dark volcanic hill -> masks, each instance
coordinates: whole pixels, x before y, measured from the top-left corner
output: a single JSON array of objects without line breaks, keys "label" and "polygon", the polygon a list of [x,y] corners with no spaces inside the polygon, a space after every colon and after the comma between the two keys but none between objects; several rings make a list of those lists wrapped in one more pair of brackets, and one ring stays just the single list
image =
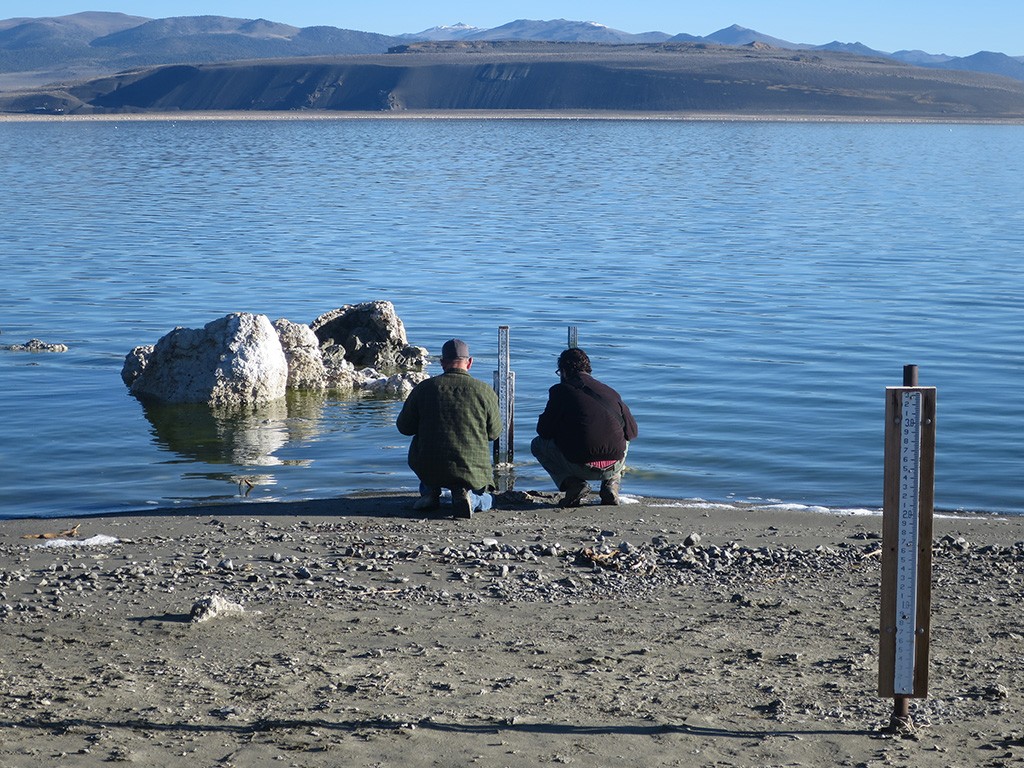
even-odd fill
[{"label": "dark volcanic hill", "polygon": [[190,110],[336,110],[349,111],[490,110],[584,110],[646,112],[725,113],[744,115],[820,115],[927,118],[1024,118],[1024,83],[997,76],[914,67],[883,59],[832,52],[798,52],[761,47],[732,48],[703,44],[599,45],[595,44],[451,42],[402,46],[391,54],[168,66],[129,72],[61,89],[0,97],[0,109],[7,111],[74,114]]},{"label": "dark volcanic hill", "polygon": [[254,20],[213,16],[199,16],[150,19],[116,13],[89,12],[49,18],[0,20],[0,91],[110,74],[125,69],[176,63],[202,63],[261,58],[286,58],[310,55],[335,55],[383,53],[401,40],[384,35],[329,27],[300,28],[261,19]]}]

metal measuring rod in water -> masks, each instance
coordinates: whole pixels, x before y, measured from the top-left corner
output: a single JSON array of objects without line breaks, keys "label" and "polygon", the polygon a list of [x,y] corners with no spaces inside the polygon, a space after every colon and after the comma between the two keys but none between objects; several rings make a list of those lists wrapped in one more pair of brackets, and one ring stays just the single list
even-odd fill
[{"label": "metal measuring rod in water", "polygon": [[494,372],[494,387],[498,395],[500,416],[503,430],[494,444],[494,463],[496,468],[501,469],[510,467],[514,459],[514,407],[515,375],[510,366],[510,333],[509,326],[498,326],[498,370]]}]

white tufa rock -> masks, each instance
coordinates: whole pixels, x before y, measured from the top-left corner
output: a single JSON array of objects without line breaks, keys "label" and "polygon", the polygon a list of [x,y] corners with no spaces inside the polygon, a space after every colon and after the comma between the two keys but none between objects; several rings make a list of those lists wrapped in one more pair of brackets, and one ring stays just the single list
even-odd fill
[{"label": "white tufa rock", "polygon": [[38,339],[33,338],[24,344],[4,345],[0,347],[1,350],[20,352],[45,352],[60,353],[67,352],[69,348],[66,344],[44,342]]},{"label": "white tufa rock", "polygon": [[416,383],[429,377],[423,371],[429,351],[407,343],[404,326],[389,301],[378,301],[341,307],[318,317],[311,327],[282,318],[271,324],[267,316],[236,312],[198,329],[178,328],[162,337],[156,345],[136,346],[126,357],[120,375],[135,396],[167,403],[206,403],[211,406],[236,410],[240,407],[263,406],[283,398],[287,389],[306,391],[359,391],[381,396],[406,398]]},{"label": "white tufa rock", "polygon": [[411,392],[415,385],[430,377],[424,372],[415,372],[396,374],[389,376],[382,375],[373,369],[365,369],[359,372],[360,377],[357,381],[358,389],[371,394],[398,397],[404,400]]},{"label": "white tufa rock", "polygon": [[[161,338],[148,356],[139,346],[129,354],[122,372],[122,379],[130,380],[133,370],[142,368],[129,385],[133,394],[171,403],[206,402],[213,406],[228,407],[259,405],[285,396],[288,377],[288,364],[276,330],[266,316],[247,313],[235,313],[209,323],[201,329],[178,328]],[[146,356],[143,363],[137,359]]]},{"label": "white tufa rock", "polygon": [[212,595],[195,601],[191,610],[191,623],[201,623],[218,617],[235,616],[245,613],[245,609],[241,604],[230,601],[218,595]]},{"label": "white tufa rock", "polygon": [[63,538],[51,539],[36,545],[37,548],[53,548],[76,547],[104,546],[120,543],[120,539],[106,534],[97,534],[85,539],[67,539]]},{"label": "white tufa rock", "polygon": [[287,363],[288,370],[287,387],[306,390],[318,390],[328,388],[328,378],[317,337],[308,325],[295,323],[283,318],[274,322],[274,327],[277,332]]}]

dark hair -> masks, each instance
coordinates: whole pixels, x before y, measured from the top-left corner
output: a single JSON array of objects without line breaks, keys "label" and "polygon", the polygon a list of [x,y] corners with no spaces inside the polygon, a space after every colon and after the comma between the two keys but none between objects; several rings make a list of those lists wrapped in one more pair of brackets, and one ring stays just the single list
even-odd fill
[{"label": "dark hair", "polygon": [[592,371],[590,360],[585,351],[579,348],[569,348],[561,353],[558,360],[558,369],[566,376],[570,377],[577,376],[581,373],[591,373]]}]

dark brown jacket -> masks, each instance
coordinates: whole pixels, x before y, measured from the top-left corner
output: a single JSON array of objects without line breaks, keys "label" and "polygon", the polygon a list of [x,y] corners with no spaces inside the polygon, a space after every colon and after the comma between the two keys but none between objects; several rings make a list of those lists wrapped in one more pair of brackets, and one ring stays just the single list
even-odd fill
[{"label": "dark brown jacket", "polygon": [[596,461],[619,460],[625,455],[627,442],[638,437],[638,427],[630,410],[615,390],[586,373],[582,373],[577,377],[568,378],[549,388],[549,398],[544,411],[538,419],[537,432],[540,437],[553,439],[568,461],[581,464]]}]

